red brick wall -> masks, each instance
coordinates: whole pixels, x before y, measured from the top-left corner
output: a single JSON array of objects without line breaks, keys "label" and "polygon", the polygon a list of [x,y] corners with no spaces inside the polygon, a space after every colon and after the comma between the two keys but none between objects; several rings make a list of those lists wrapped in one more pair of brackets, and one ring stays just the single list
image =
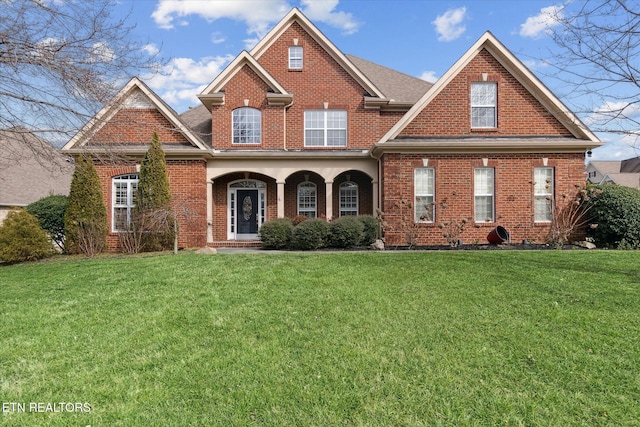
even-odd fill
[{"label": "red brick wall", "polygon": [[[432,101],[401,133],[400,136],[490,136],[541,135],[558,135],[571,136],[570,132],[554,117],[491,55],[483,49]],[[487,82],[498,82],[497,94],[498,98],[497,113],[498,125],[496,129],[488,130],[471,129],[470,99],[471,83],[482,81],[482,73],[488,73]]]},{"label": "red brick wall", "polygon": [[156,109],[148,108],[123,108],[114,115],[91,139],[90,143],[125,144],[129,143],[142,144],[148,144],[152,140],[153,132],[157,132],[160,140],[166,144],[190,144],[183,134],[174,130],[174,126]]},{"label": "red brick wall", "polygon": [[[489,155],[467,154],[449,155],[385,154],[383,158],[383,189],[384,197],[382,206],[387,224],[385,235],[386,245],[407,245],[407,233],[414,233],[417,245],[438,245],[447,243],[442,230],[438,225],[453,219],[458,222],[465,218],[468,222],[461,238],[464,243],[487,243],[487,234],[498,225],[505,227],[510,232],[512,242],[529,241],[542,242],[549,230],[549,223],[535,223],[533,217],[533,181],[534,167],[543,167],[543,156],[548,158],[548,166],[554,168],[555,188],[555,200],[560,203],[564,195],[574,195],[577,190],[576,185],[584,184],[584,159],[582,153],[553,155],[542,154],[511,154]],[[423,159],[428,159],[428,167],[435,168],[435,222],[427,224],[413,222],[413,169],[423,165]],[[488,167],[495,167],[495,223],[474,223],[474,167],[483,167],[482,158],[488,158]],[[401,202],[411,203],[411,207]],[[441,206],[446,200],[446,208]]]},{"label": "red brick wall", "polygon": [[[178,219],[179,231],[178,243],[180,247],[201,247],[206,245],[206,162],[199,160],[167,160],[167,168],[172,196],[172,205]],[[112,252],[118,251],[118,237],[116,233],[112,233],[112,178],[118,175],[136,173],[136,165],[123,165],[103,164],[97,163],[96,169],[100,178],[105,204],[107,208],[109,232],[107,239],[108,250]]]}]

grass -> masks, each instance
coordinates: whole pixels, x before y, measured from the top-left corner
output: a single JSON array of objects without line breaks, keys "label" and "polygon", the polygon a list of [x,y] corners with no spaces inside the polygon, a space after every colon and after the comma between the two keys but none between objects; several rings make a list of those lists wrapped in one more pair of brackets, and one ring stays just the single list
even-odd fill
[{"label": "grass", "polygon": [[[0,268],[0,394],[3,405],[0,425],[182,426],[245,425],[292,426],[560,426],[640,426],[640,253],[604,251],[449,251],[439,252],[224,255],[202,256],[190,253],[156,256],[107,257],[93,260],[68,258]],[[30,403],[89,403],[91,412],[30,412]],[[25,412],[10,407],[11,402],[24,404]]]}]

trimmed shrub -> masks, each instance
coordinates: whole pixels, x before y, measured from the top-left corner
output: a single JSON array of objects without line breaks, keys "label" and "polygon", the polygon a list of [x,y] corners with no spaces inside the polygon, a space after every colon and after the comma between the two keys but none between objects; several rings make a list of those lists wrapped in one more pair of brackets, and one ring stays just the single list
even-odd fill
[{"label": "trimmed shrub", "polygon": [[77,160],[71,184],[67,207],[64,215],[65,235],[65,250],[69,253],[81,253],[91,257],[101,252],[106,244],[106,237],[108,232],[107,217],[100,180],[94,165],[91,159],[80,156]]},{"label": "trimmed shrub", "polygon": [[599,185],[589,187],[589,206],[592,224],[587,230],[588,234],[593,238],[596,244],[601,247],[617,248],[621,247],[627,249],[640,247],[640,191],[633,188],[614,185]]},{"label": "trimmed shrub", "polygon": [[310,250],[319,249],[327,246],[330,235],[330,224],[322,219],[309,219],[294,227],[292,237],[292,245],[295,249],[304,250]]},{"label": "trimmed shrub", "polygon": [[62,250],[64,250],[64,216],[67,206],[67,197],[63,195],[50,195],[39,200],[27,206],[26,210],[37,218],[41,228],[49,233],[52,241]]},{"label": "trimmed shrub", "polygon": [[261,227],[259,231],[259,235],[265,249],[280,249],[287,248],[290,244],[292,236],[293,228],[292,220],[288,218],[279,218],[265,222]]},{"label": "trimmed shrub", "polygon": [[331,224],[331,236],[330,240],[331,246],[339,248],[347,248],[357,246],[362,240],[364,225],[356,216],[345,216],[335,219]]},{"label": "trimmed shrub", "polygon": [[25,210],[22,209],[14,211],[10,211],[0,227],[0,261],[10,263],[16,263],[26,261],[30,261],[44,258],[52,255],[53,251],[52,245],[46,232],[39,226],[38,219]]},{"label": "trimmed shrub", "polygon": [[362,222],[363,226],[362,239],[360,244],[364,246],[368,246],[375,242],[378,237],[378,221],[373,216],[369,215],[362,215],[358,216],[358,220]]},{"label": "trimmed shrub", "polygon": [[139,180],[136,195],[136,205],[134,209],[134,221],[139,222],[132,227],[143,231],[141,245],[141,251],[159,251],[165,249],[169,249],[174,246],[176,235],[174,227],[176,226],[174,215],[171,209],[171,195],[166,164],[166,157],[157,133],[154,132],[151,143],[142,161],[139,174]]}]

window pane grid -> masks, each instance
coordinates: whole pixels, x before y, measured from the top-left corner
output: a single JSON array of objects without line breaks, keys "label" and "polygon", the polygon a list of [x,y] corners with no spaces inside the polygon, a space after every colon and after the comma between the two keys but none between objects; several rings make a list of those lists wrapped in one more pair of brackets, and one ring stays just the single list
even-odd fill
[{"label": "window pane grid", "polygon": [[232,114],[233,128],[233,144],[261,144],[261,112],[256,109],[247,107],[234,110]]},{"label": "window pane grid", "polygon": [[418,222],[434,222],[434,182],[435,172],[433,168],[418,168],[414,170],[414,177],[415,221]]},{"label": "window pane grid", "polygon": [[553,203],[553,168],[547,167],[534,168],[534,220],[537,222],[548,222],[552,221]]},{"label": "window pane grid", "polygon": [[338,146],[343,147],[347,145],[347,115],[346,111],[337,111],[325,110],[323,111],[305,111],[305,146]]},{"label": "window pane grid", "polygon": [[495,128],[497,125],[496,115],[497,97],[497,84],[492,82],[487,83],[471,83],[471,124],[472,128]]},{"label": "window pane grid", "polygon": [[352,182],[345,182],[340,185],[339,194],[340,216],[354,215],[358,215],[358,187],[356,183]]},{"label": "window pane grid", "polygon": [[289,69],[301,69],[303,65],[303,50],[301,46],[293,46],[289,48]]},{"label": "window pane grid", "polygon": [[476,168],[474,171],[474,202],[475,222],[494,222],[494,172],[493,168]]},{"label": "window pane grid", "polygon": [[131,221],[131,214],[132,210],[135,206],[135,198],[138,185],[138,175],[134,174],[117,176],[112,179],[113,198],[112,207],[112,227],[113,231],[124,231],[129,230],[129,225]]},{"label": "window pane grid", "polygon": [[310,182],[301,183],[298,187],[298,215],[302,215],[314,218],[316,217],[316,185]]}]

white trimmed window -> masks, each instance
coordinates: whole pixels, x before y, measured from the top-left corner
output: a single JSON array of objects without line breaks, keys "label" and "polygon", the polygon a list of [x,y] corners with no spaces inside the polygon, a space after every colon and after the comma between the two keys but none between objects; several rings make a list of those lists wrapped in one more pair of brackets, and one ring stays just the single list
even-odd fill
[{"label": "white trimmed window", "polygon": [[549,167],[536,167],[534,170],[534,222],[551,222],[553,218],[553,168]]},{"label": "white trimmed window", "polygon": [[494,222],[494,168],[476,168],[474,171],[474,210],[475,222]]},{"label": "white trimmed window", "polygon": [[232,127],[233,131],[232,140],[233,144],[261,144],[261,111],[257,109],[248,107],[242,107],[232,111]]},{"label": "white trimmed window", "polygon": [[128,231],[131,220],[131,216],[132,210],[135,206],[135,199],[139,178],[137,174],[129,174],[117,176],[112,178],[112,231]]},{"label": "white trimmed window", "polygon": [[414,171],[414,194],[415,216],[415,222],[422,222],[429,223],[434,221],[434,184],[435,172],[434,168],[416,168]]},{"label": "white trimmed window", "polygon": [[340,184],[339,189],[339,201],[340,209],[339,216],[358,215],[358,185],[352,181],[348,181]]},{"label": "white trimmed window", "polygon": [[347,112],[343,110],[311,110],[304,113],[305,139],[304,146],[311,147],[333,146],[344,147],[347,145]]},{"label": "white trimmed window", "polygon": [[298,215],[302,215],[311,218],[316,218],[317,212],[316,207],[317,209],[316,199],[317,201],[317,189],[316,184],[308,181],[304,181],[298,185],[298,193],[297,197],[298,201]]},{"label": "white trimmed window", "polygon": [[303,69],[303,48],[300,46],[290,46],[289,49],[289,69]]},{"label": "white trimmed window", "polygon": [[494,82],[471,83],[471,128],[497,128],[497,84]]}]

